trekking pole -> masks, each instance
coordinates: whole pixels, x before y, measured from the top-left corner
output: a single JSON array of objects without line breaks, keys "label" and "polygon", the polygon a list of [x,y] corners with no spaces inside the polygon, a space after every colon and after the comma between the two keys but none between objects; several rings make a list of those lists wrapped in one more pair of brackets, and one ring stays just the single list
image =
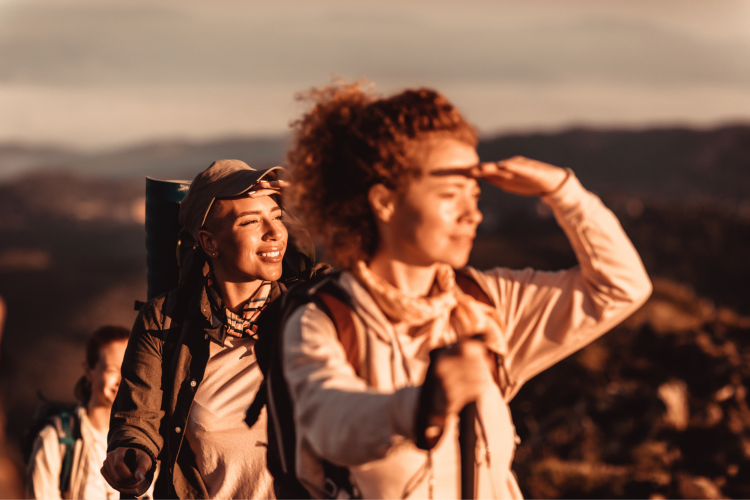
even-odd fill
[{"label": "trekking pole", "polygon": [[461,482],[461,499],[475,499],[475,453],[477,437],[475,425],[477,409],[475,401],[466,405],[461,411],[459,415],[459,435]]},{"label": "trekking pole", "polygon": [[[135,449],[130,448],[125,451],[124,462],[126,466],[127,466],[131,473],[134,473],[137,467],[137,459]],[[136,495],[133,493],[120,493],[120,499],[137,499]]]}]

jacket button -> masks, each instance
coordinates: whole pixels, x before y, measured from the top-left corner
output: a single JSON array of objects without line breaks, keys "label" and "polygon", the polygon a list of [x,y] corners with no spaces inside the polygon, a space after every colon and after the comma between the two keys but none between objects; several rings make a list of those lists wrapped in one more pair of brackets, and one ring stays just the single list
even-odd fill
[{"label": "jacket button", "polygon": [[197,383],[195,380],[193,380],[190,382],[190,386],[192,387],[196,387]]},{"label": "jacket button", "polygon": [[175,430],[176,433],[180,433],[181,432],[181,428],[180,427],[176,427]]}]

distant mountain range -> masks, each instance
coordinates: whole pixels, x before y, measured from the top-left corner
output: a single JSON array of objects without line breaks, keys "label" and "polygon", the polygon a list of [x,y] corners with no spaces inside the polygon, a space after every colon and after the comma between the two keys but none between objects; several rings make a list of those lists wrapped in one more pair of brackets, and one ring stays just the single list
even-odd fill
[{"label": "distant mountain range", "polygon": [[[554,134],[510,135],[484,139],[480,142],[478,150],[482,160],[496,160],[516,155],[523,155],[573,169],[586,186],[598,192],[661,199],[711,201],[738,204],[750,196],[750,127],[737,125],[709,130],[673,129],[654,129],[641,131],[576,129]],[[238,138],[204,142],[174,141],[156,142],[123,149],[87,153],[61,148],[0,144],[0,180],[18,176],[34,170],[64,170],[107,178],[129,178],[146,176],[189,179],[218,158],[241,158],[253,167],[264,168],[283,163],[287,140],[283,137],[264,138]]]},{"label": "distant mountain range", "polygon": [[192,179],[196,173],[206,168],[215,160],[225,158],[242,159],[253,167],[266,168],[277,165],[283,160],[286,144],[285,138],[274,137],[270,138],[239,138],[202,142],[180,141],[164,141],[143,144],[128,148],[88,153],[57,147],[40,147],[11,144],[0,144],[0,180],[14,177],[35,171],[44,170],[66,171],[79,174],[118,179],[150,176],[163,179]]},{"label": "distant mountain range", "polygon": [[579,129],[556,134],[545,134],[506,136],[481,142],[478,149],[482,159],[493,160],[515,155],[524,155],[561,166],[572,168],[587,187],[611,194],[631,194],[653,198],[679,200],[720,200],[724,202],[739,202],[750,198],[750,126],[733,126],[703,131],[684,129],[658,129],[639,131],[603,131]]}]

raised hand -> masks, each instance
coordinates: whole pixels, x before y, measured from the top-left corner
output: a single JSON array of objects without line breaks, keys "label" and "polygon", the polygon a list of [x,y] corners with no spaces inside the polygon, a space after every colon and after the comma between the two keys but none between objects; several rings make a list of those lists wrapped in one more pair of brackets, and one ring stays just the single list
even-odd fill
[{"label": "raised hand", "polygon": [[472,176],[481,178],[509,193],[527,196],[540,196],[551,193],[561,186],[568,176],[568,172],[564,169],[542,162],[520,156],[516,156],[499,162],[482,163],[472,169]]},{"label": "raised hand", "polygon": [[261,181],[251,188],[247,193],[248,197],[254,198],[276,194],[283,194],[283,189],[289,187],[290,183],[287,181],[280,180],[278,181]]},{"label": "raised hand", "polygon": [[434,372],[439,382],[434,396],[432,409],[435,414],[442,415],[458,414],[466,404],[477,400],[492,382],[486,348],[482,342],[475,340],[466,340],[443,350],[437,358]]}]

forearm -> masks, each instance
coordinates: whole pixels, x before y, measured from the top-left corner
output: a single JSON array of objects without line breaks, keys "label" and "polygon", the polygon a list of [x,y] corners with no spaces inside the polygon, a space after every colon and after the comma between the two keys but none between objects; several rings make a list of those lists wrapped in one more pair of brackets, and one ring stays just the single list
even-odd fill
[{"label": "forearm", "polygon": [[306,310],[300,309],[291,317],[284,332],[284,371],[294,403],[296,427],[300,437],[308,442],[316,454],[332,462],[342,465],[352,466],[383,458],[392,447],[406,439],[413,438],[418,392],[417,387],[406,387],[391,393],[376,392],[357,376],[347,360],[330,319],[312,304]]},{"label": "forearm", "polygon": [[143,326],[140,315],[128,344],[122,367],[122,377],[119,389],[111,411],[110,426],[108,437],[108,451],[123,447],[139,448],[145,452],[155,461],[163,445],[163,439],[159,433],[160,426],[164,413],[162,408],[163,394],[161,387],[162,380],[162,361],[161,340],[150,334]]},{"label": "forearm", "polygon": [[636,251],[614,214],[602,204],[598,197],[585,190],[575,176],[570,175],[564,184],[552,194],[543,197],[543,201],[551,207],[559,224],[566,234],[579,262],[581,282],[593,304],[598,307],[606,307],[618,303],[639,305],[649,296],[651,289],[650,280]]},{"label": "forearm", "polygon": [[615,217],[597,197],[582,188],[575,176],[570,175],[560,188],[543,199],[553,210],[560,225],[565,232],[577,256],[579,267],[557,272],[537,271],[529,268],[522,270],[496,268],[484,274],[490,289],[497,293],[496,302],[499,315],[507,331],[508,352],[504,360],[513,387],[505,397],[511,397],[525,381],[602,335],[635,311],[650,296],[651,284],[638,255]]}]

